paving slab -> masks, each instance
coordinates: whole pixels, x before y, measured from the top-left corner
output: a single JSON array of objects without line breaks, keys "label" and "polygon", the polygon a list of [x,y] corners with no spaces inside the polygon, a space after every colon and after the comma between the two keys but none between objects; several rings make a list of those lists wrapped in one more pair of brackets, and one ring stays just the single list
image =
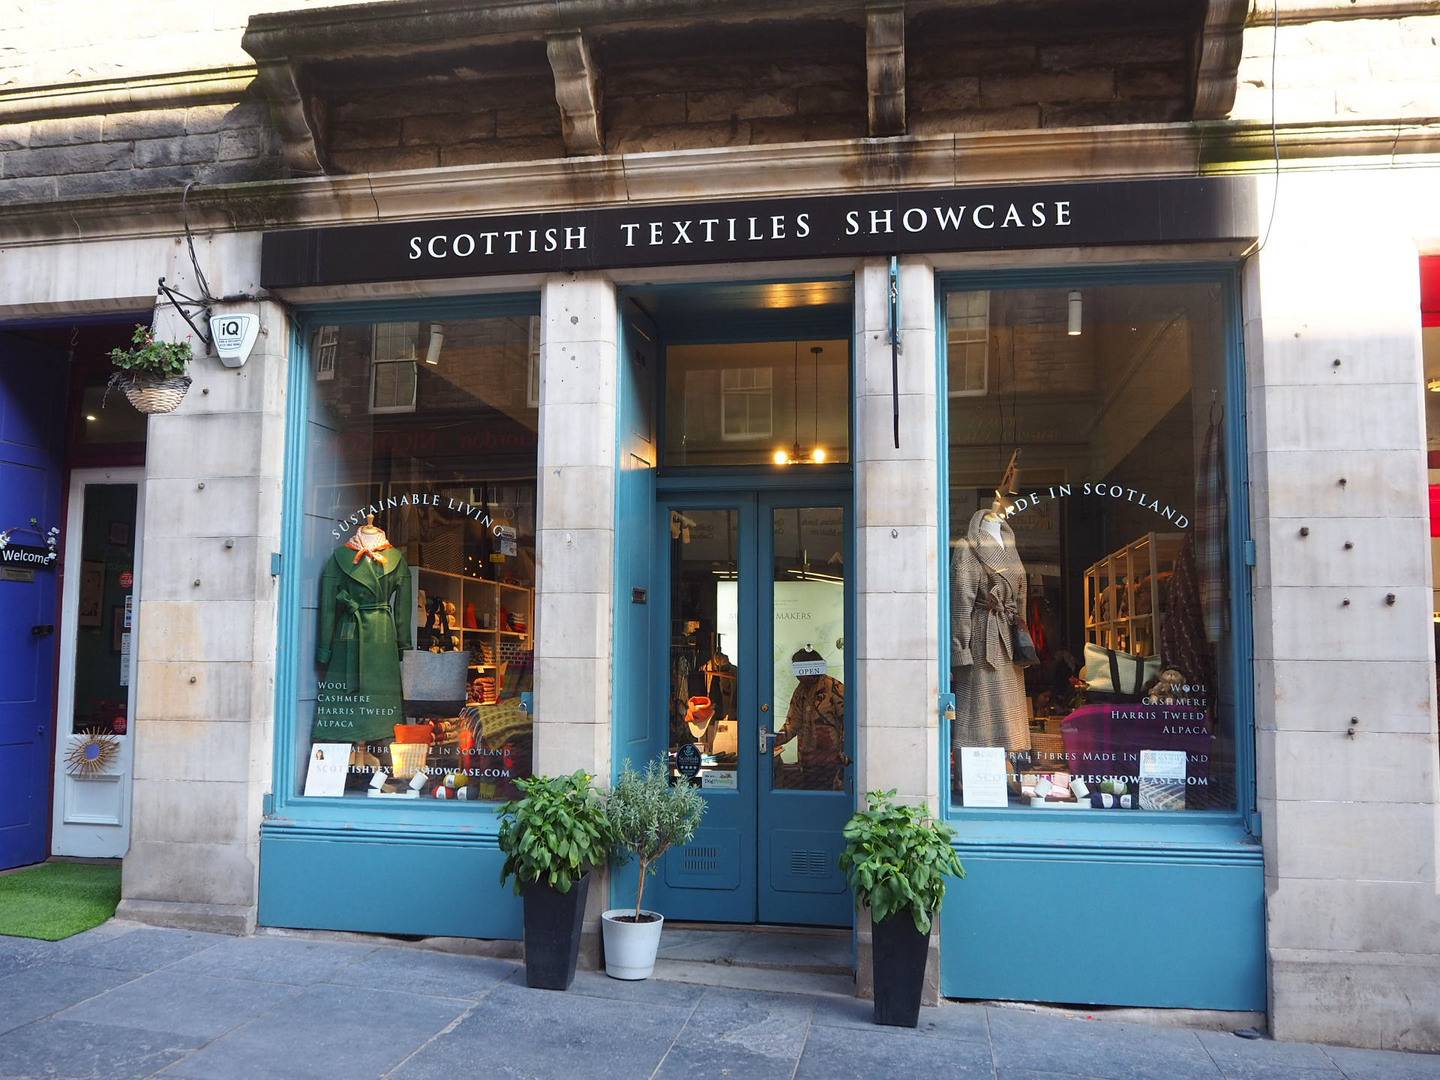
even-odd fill
[{"label": "paving slab", "polygon": [[791,1080],[806,1041],[814,1008],[811,1000],[795,995],[769,994],[713,988],[704,993],[655,1073],[656,1080],[723,1080],[739,1076],[761,1080]]},{"label": "paving slab", "polygon": [[[377,1080],[474,1006],[472,1002],[363,988],[324,985],[308,987],[274,1008],[212,1042],[166,1072],[165,1077],[200,1080]],[[469,1069],[476,1063],[452,1060],[452,1080],[457,1063]],[[519,1027],[513,1015],[509,1022],[512,1027]]]},{"label": "paving slab", "polygon": [[59,1013],[55,1018],[188,1036],[207,1042],[266,1012],[299,993],[299,988],[286,984],[270,984],[169,971],[161,971],[142,976]]},{"label": "paving slab", "polygon": [[1227,1080],[1340,1080],[1343,1074],[1319,1046],[1278,1042],[1266,1039],[1243,1039],[1232,1034],[1198,1031],[1195,1035]]},{"label": "paving slab", "polygon": [[0,1036],[0,1077],[18,1080],[141,1080],[184,1058],[193,1048],[196,1041],[181,1036],[52,1019],[29,1024]]},{"label": "paving slab", "polygon": [[92,966],[144,973],[153,971],[232,939],[220,935],[173,929],[135,926],[114,934],[98,935],[93,930],[54,944],[50,956]]},{"label": "paving slab", "polygon": [[[915,1033],[919,1035],[975,1042],[989,1042],[988,1019],[984,1008],[976,1005],[945,1004],[937,1007],[922,1007]],[[819,1026],[842,1027],[870,1030],[875,1029],[873,1001],[854,998],[827,997],[816,1001],[812,1024]]]},{"label": "paving slab", "polygon": [[1323,1051],[1342,1071],[1348,1080],[1440,1080],[1440,1054],[1426,1055],[1325,1046]]},{"label": "paving slab", "polygon": [[0,1033],[7,1032],[70,1007],[108,991],[135,978],[134,974],[73,964],[45,963],[38,966],[0,978]]},{"label": "paving slab", "polygon": [[644,1080],[651,1077],[692,1012],[691,1008],[530,989],[508,983],[491,992],[451,1029],[440,1035],[394,1070],[393,1080],[454,1080],[459,1076],[503,1077],[512,1080]]},{"label": "paving slab", "polygon": [[1108,1080],[1155,1080],[1157,1064],[1163,1062],[1166,1080],[1221,1080],[1221,1072],[1193,1031],[1067,1018],[1015,1009],[987,1007],[991,1045],[996,1067],[1001,1070],[1092,1074]]},{"label": "paving slab", "polygon": [[500,983],[515,977],[518,971],[523,979],[523,965],[515,961],[455,954],[423,949],[398,947],[381,947],[335,970],[325,981],[336,984],[476,1000],[484,996]]},{"label": "paving slab", "polygon": [[793,1080],[878,1080],[882,1078],[954,1078],[958,1080],[992,1080],[995,1074],[990,1048],[987,1044],[917,1036],[913,1033],[875,1027],[867,1031],[854,1028],[832,1027],[811,1030]]},{"label": "paving slab", "polygon": [[175,962],[169,969],[185,973],[305,986],[334,979],[342,969],[370,955],[379,946],[274,936],[224,938],[211,947]]}]

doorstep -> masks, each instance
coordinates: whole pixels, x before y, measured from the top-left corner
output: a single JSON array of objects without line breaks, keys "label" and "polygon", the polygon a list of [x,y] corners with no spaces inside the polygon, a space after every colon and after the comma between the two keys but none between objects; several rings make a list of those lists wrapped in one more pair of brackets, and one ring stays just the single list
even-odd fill
[{"label": "doorstep", "polygon": [[799,927],[667,922],[661,940],[654,976],[662,980],[738,989],[853,997],[855,993],[851,931]]}]

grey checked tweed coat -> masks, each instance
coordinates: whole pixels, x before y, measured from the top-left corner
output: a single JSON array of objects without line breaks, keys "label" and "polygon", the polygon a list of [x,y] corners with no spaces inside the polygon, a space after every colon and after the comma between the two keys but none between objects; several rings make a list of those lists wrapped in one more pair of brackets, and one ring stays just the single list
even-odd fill
[{"label": "grey checked tweed coat", "polygon": [[1007,522],[1001,521],[1002,547],[980,527],[987,510],[973,514],[966,533],[953,552],[951,574],[951,661],[955,676],[956,718],[952,728],[952,747],[1005,747],[1007,751],[1028,750],[1031,745],[1022,668],[1014,662],[1010,616],[1024,617],[1028,592],[1024,568],[1017,552],[1014,535]]}]

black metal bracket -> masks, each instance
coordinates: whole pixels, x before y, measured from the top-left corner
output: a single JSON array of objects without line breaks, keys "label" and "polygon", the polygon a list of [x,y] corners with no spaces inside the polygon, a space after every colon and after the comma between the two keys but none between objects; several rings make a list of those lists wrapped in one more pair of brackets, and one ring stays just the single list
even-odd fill
[{"label": "black metal bracket", "polygon": [[892,372],[892,414],[894,447],[899,450],[900,444],[899,396],[898,391],[898,356],[900,348],[899,326],[899,295],[898,256],[891,255],[889,269],[889,341],[891,348]]},{"label": "black metal bracket", "polygon": [[[211,309],[205,301],[190,297],[166,285],[164,276],[158,278],[158,292],[164,296],[168,303],[177,310],[190,328],[204,344],[207,354],[212,346],[208,325]],[[197,326],[185,308],[198,308],[204,315],[203,326]]]}]

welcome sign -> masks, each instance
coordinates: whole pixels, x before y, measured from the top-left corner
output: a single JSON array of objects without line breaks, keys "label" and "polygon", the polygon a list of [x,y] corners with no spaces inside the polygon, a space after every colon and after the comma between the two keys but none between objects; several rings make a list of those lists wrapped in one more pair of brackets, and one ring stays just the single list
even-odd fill
[{"label": "welcome sign", "polygon": [[512,273],[551,272],[776,259],[1251,239],[1255,233],[1253,187],[1243,177],[921,189],[878,194],[745,200],[653,206],[628,206],[265,233],[262,244],[262,286],[276,288]]},{"label": "welcome sign", "polygon": [[47,547],[30,545],[9,544],[0,549],[0,568],[23,570],[52,570],[58,558],[58,552]]}]

